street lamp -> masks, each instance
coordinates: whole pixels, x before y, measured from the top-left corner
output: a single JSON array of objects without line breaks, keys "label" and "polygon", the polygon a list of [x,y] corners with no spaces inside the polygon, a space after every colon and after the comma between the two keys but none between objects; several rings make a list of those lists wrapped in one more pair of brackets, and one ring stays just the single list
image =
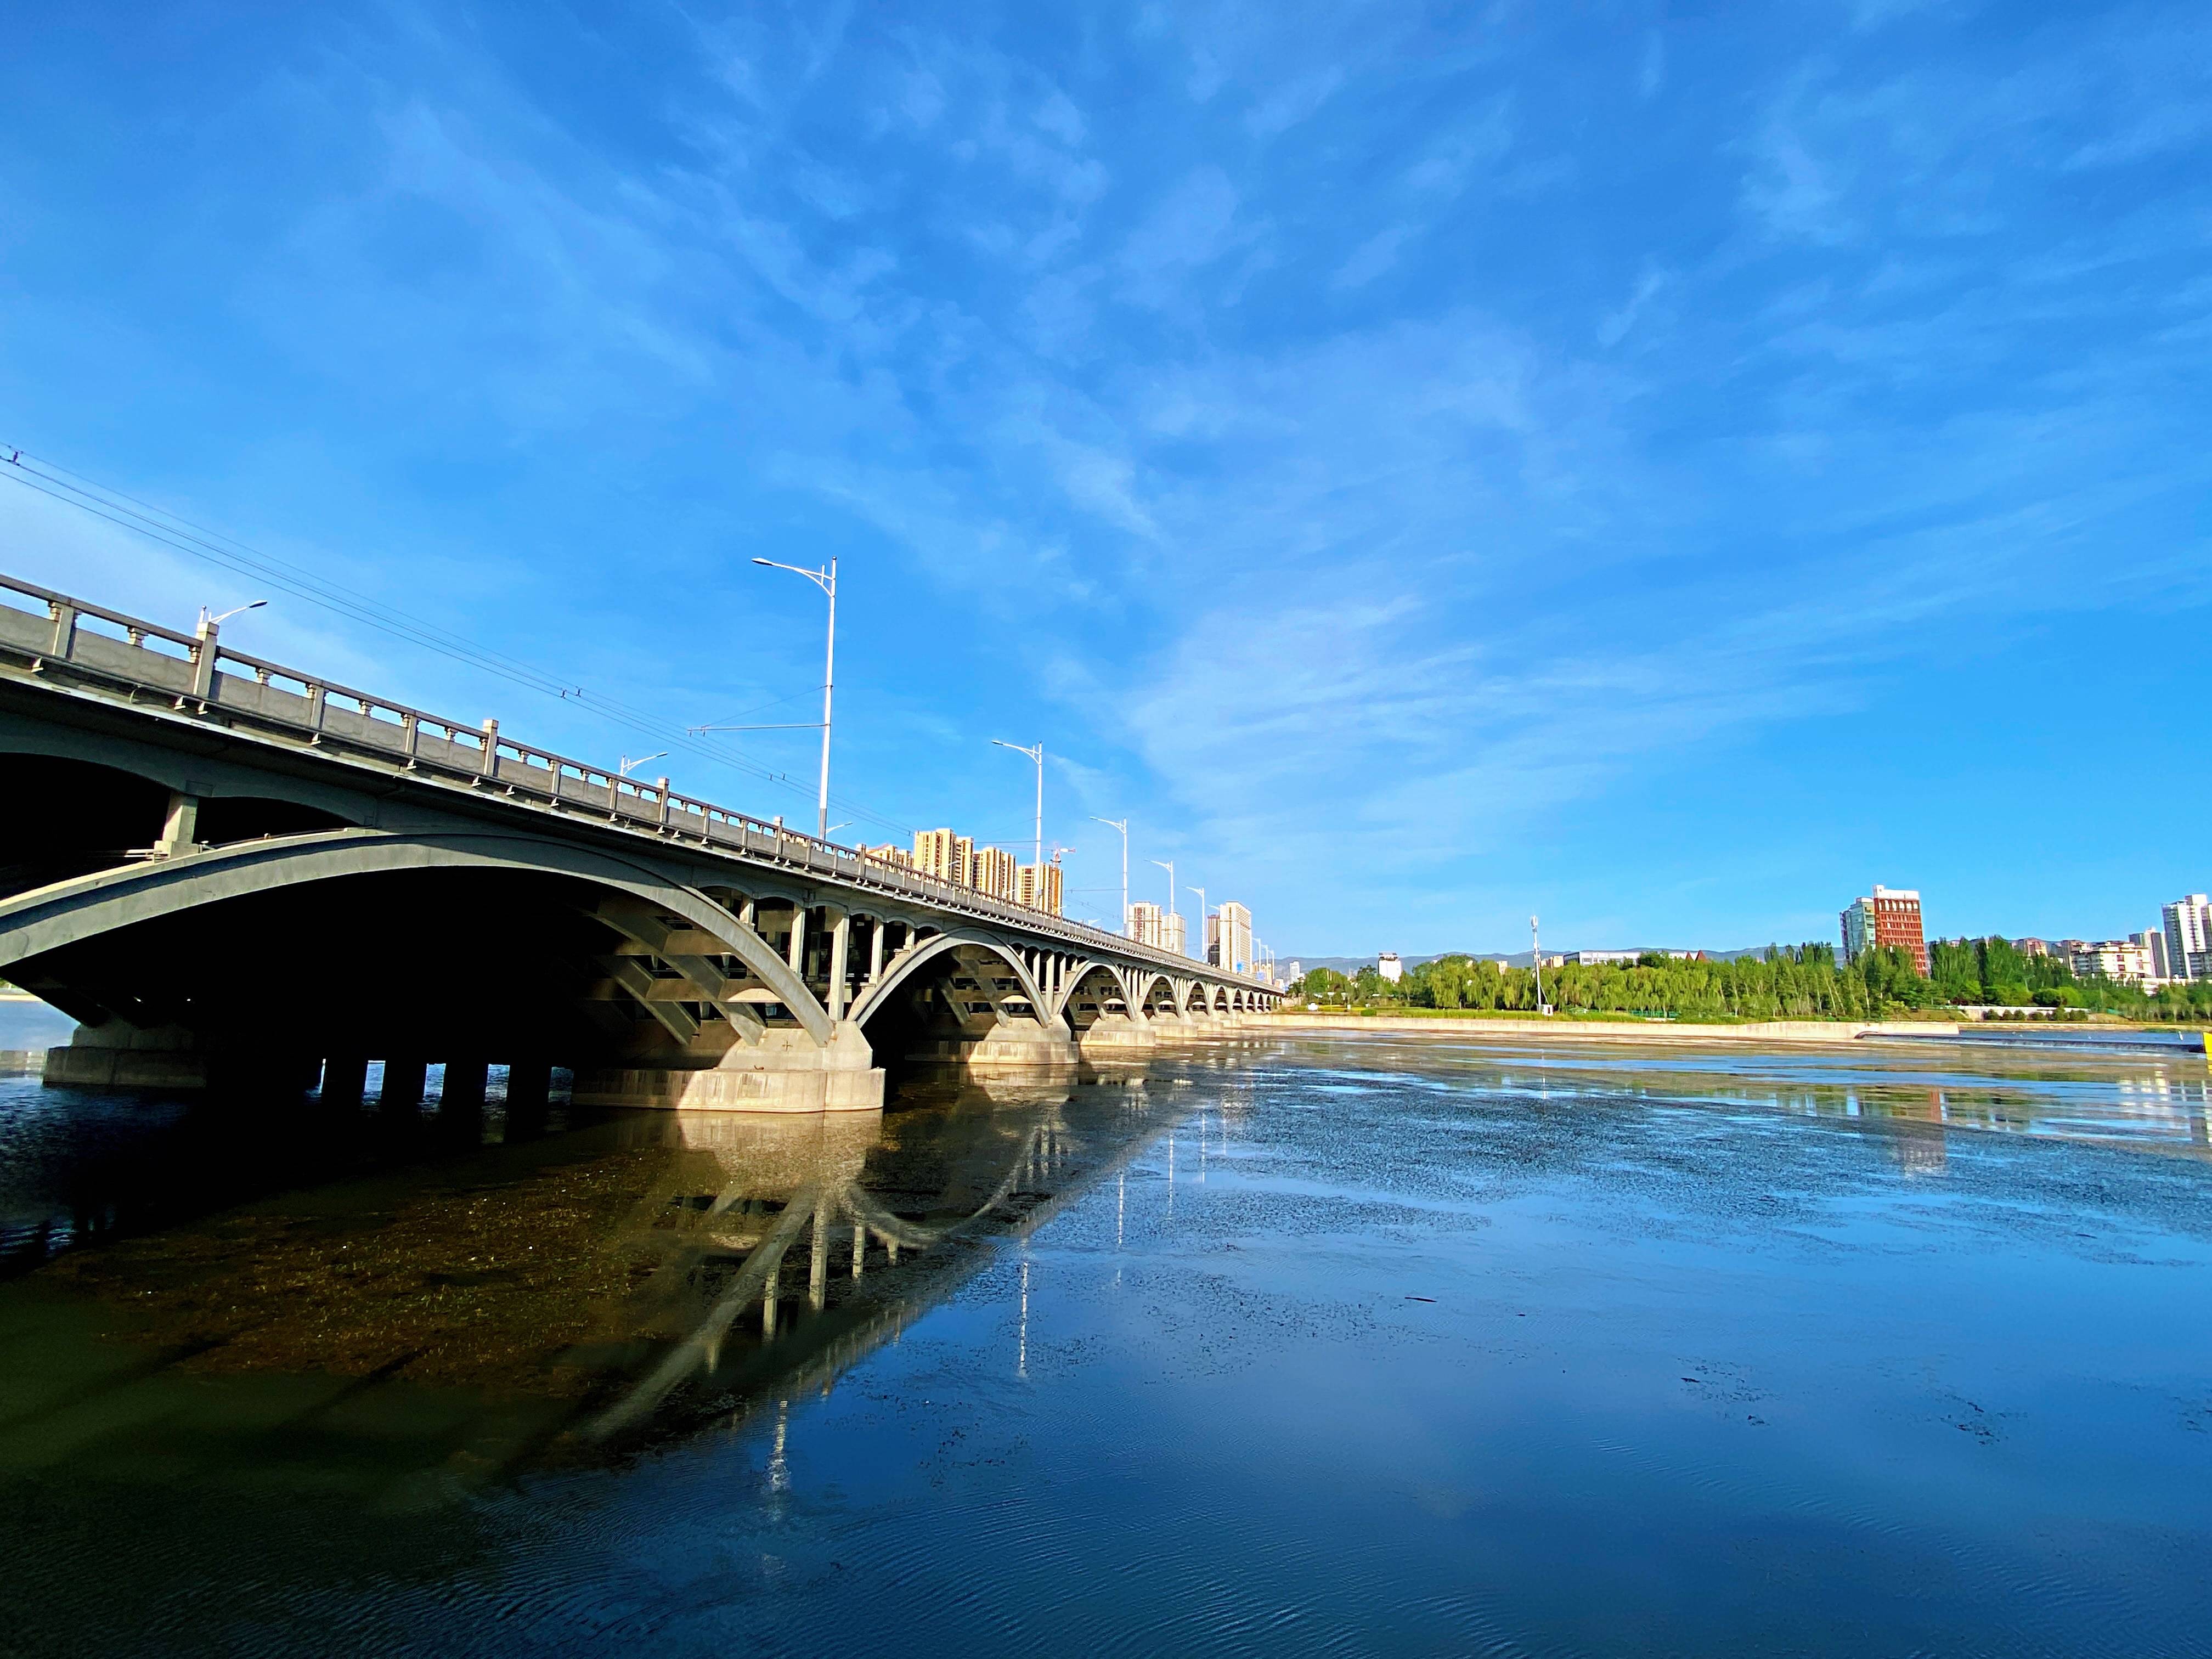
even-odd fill
[{"label": "street lamp", "polygon": [[[827,840],[827,805],[830,755],[837,560],[834,556],[825,568],[813,570],[756,556],[754,564],[793,572],[814,583],[824,592],[828,603],[823,713],[817,839]],[[724,730],[805,729],[799,726],[787,727],[705,726],[689,728],[695,732]]]},{"label": "street lamp", "polygon": [[[1167,871],[1169,904],[1166,914],[1180,915],[1176,910],[1174,896],[1176,890],[1175,866],[1173,861],[1153,860],[1150,862]],[[1164,945],[1165,933],[1164,929],[1163,942]]]},{"label": "street lamp", "polygon": [[1542,975],[1542,961],[1538,931],[1538,917],[1533,915],[1529,920],[1532,939],[1532,960],[1534,971],[1538,1010],[1540,1015],[1545,1010]]},{"label": "street lamp", "polygon": [[247,611],[265,606],[269,603],[265,599],[253,601],[215,616],[210,616],[206,607],[201,607],[199,614],[199,631],[204,635],[212,634],[221,624],[230,617]]},{"label": "street lamp", "polygon": [[658,751],[653,754],[635,757],[622,757],[618,763],[618,773],[624,777],[630,775],[633,769],[652,760],[665,757],[669,751]]},{"label": "street lamp", "polygon": [[[1202,953],[1204,949],[1203,933],[1206,911],[1206,890],[1200,887],[1192,886],[1187,890],[1196,893],[1200,900],[1200,948]],[[1201,953],[1197,959],[1201,961],[1207,960]]]},{"label": "street lamp", "polygon": [[1120,832],[1121,839],[1121,931],[1126,936],[1129,931],[1130,908],[1128,899],[1127,856],[1127,820],[1109,820],[1092,815],[1092,820],[1116,829]]},{"label": "street lamp", "polygon": [[1033,746],[1024,746],[1000,739],[992,739],[995,745],[1007,748],[1030,758],[1036,768],[1036,835],[1033,860],[1040,867],[1042,863],[1042,814],[1043,745],[1041,741]]}]

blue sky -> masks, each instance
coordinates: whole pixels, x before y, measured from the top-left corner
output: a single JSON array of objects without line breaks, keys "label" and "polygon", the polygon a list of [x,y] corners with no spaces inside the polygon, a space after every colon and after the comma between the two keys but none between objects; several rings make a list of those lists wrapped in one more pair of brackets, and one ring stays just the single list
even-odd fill
[{"label": "blue sky", "polygon": [[[2212,25],[2203,6],[1274,4],[699,9],[59,8],[11,19],[0,81],[0,437],[672,720],[803,719],[819,677],[819,598],[750,558],[843,561],[836,793],[873,813],[846,836],[948,823],[1016,846],[1030,836],[1030,773],[991,738],[1048,745],[1048,838],[1068,843],[1073,914],[1112,916],[1119,842],[1087,816],[1131,817],[1135,896],[1159,897],[1166,857],[1285,953],[1522,948],[1532,910],[1560,946],[1832,938],[1837,910],[1874,882],[1923,889],[1932,929],[2102,935],[2154,924],[2157,902],[2212,881],[2207,708],[2212,231]],[[576,710],[287,600],[232,625],[233,641],[598,758],[641,746]],[[0,491],[0,568],[163,618],[256,597],[252,584],[13,489]],[[684,757],[680,787],[811,822],[810,733],[748,740],[793,789]]]}]

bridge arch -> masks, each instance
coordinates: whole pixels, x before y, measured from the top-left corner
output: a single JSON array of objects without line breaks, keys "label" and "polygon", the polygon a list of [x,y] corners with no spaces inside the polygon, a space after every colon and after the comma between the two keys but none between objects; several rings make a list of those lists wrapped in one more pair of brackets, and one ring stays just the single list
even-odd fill
[{"label": "bridge arch", "polygon": [[[761,937],[713,899],[630,860],[577,846],[497,832],[392,832],[356,829],[266,838],[181,856],[149,860],[65,881],[0,902],[0,969],[138,924],[169,918],[195,908],[310,883],[398,872],[440,870],[513,872],[573,878],[679,917],[738,959],[774,994],[818,1047],[830,1043],[835,1024],[809,988]],[[603,915],[607,924],[622,932],[622,921]]]},{"label": "bridge arch", "polygon": [[1060,1011],[1052,1006],[1022,958],[1022,953],[981,930],[959,927],[930,933],[899,952],[876,983],[867,988],[850,1009],[848,1018],[861,1025],[890,1005],[894,994],[927,963],[964,947],[988,954],[1008,970],[1040,1025],[1049,1026],[1058,1019]]},{"label": "bridge arch", "polygon": [[1104,1005],[1109,999],[1127,1006],[1127,977],[1114,963],[1097,958],[1084,958],[1072,966],[1066,975],[1056,1011],[1073,1033],[1079,1030],[1078,1016],[1083,1007],[1079,1000],[1087,987],[1100,1003],[1099,1013],[1108,1012]]},{"label": "bridge arch", "polygon": [[1131,1004],[1133,1010],[1140,1011],[1148,1018],[1152,1017],[1153,1009],[1158,1006],[1178,1012],[1174,981],[1163,971],[1139,968],[1132,980],[1136,988]]}]

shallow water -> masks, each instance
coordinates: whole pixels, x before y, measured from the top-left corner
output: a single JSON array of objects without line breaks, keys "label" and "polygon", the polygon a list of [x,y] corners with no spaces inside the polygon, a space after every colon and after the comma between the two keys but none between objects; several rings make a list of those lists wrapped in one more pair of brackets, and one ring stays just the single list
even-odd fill
[{"label": "shallow water", "polygon": [[[11,1608],[0,1652],[900,1651],[2150,1654],[2212,1651],[2211,1174],[2202,1060],[2042,1058],[1918,1047],[1741,1054],[1353,1039],[1218,1044],[1119,1083],[937,1097],[842,1126],[627,1117],[493,1146],[416,1123],[99,1099],[0,1079],[0,1210],[23,1270],[0,1288],[0,1533]],[[874,1228],[854,1278],[853,1223]]]}]

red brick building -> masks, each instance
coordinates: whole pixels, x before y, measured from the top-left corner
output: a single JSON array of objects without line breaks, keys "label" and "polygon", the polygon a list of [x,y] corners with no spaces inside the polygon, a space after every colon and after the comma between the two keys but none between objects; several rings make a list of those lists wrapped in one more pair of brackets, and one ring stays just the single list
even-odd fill
[{"label": "red brick building", "polygon": [[1870,949],[1893,946],[1907,951],[1922,976],[1929,972],[1929,957],[1923,929],[1920,895],[1917,890],[1891,890],[1877,884],[1870,896],[1860,897],[1841,915],[1843,949],[1846,963],[1855,961]]}]

